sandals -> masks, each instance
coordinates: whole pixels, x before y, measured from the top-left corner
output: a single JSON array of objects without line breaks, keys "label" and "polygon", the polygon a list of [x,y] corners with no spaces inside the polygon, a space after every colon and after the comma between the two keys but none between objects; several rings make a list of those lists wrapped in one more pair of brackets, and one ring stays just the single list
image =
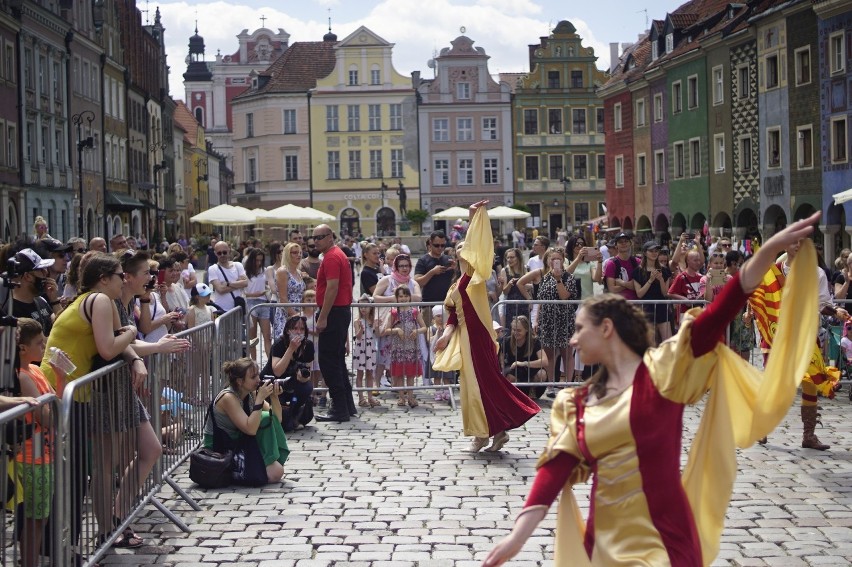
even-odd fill
[{"label": "sandals", "polygon": [[399,407],[405,407],[407,404],[407,402],[405,398],[399,398],[396,404]]},{"label": "sandals", "polygon": [[408,405],[412,408],[416,408],[419,404],[416,399],[412,394],[408,398]]},{"label": "sandals", "polygon": [[365,398],[361,398],[358,403],[359,406],[362,407],[371,407],[371,406],[370,402],[366,399]]},{"label": "sandals", "polygon": [[[142,547],[145,543],[143,539],[134,533],[132,529],[128,527],[116,538],[111,547],[117,548],[136,549]],[[100,534],[97,539],[98,545],[102,545],[107,540],[108,540],[111,534]]]},{"label": "sandals", "polygon": [[372,397],[368,399],[369,406],[372,408],[373,407],[377,407],[382,405],[380,401],[377,399]]}]

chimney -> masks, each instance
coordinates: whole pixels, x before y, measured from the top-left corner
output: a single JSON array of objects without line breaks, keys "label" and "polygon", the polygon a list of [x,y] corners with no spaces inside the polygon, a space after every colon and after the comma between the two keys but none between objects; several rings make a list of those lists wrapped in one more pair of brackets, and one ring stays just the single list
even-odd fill
[{"label": "chimney", "polygon": [[610,68],[609,70],[611,74],[618,64],[619,60],[619,44],[616,42],[612,42],[609,44],[610,50]]}]

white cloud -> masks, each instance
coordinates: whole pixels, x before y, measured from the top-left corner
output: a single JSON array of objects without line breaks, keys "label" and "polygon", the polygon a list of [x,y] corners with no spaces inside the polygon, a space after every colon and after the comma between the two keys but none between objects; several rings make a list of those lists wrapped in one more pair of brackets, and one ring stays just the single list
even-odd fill
[{"label": "white cloud", "polygon": [[[530,0],[478,0],[474,5],[459,5],[460,0],[433,0],[429,2],[413,2],[409,0],[381,0],[360,18],[347,21],[333,19],[333,30],[341,40],[361,25],[365,25],[388,41],[395,44],[393,61],[396,69],[406,75],[415,70],[420,70],[424,76],[428,76],[427,62],[434,51],[450,45],[450,41],[459,35],[462,26],[469,37],[490,56],[489,69],[492,73],[528,71],[528,44],[538,43],[540,36],[547,36],[559,19],[546,19],[538,5]],[[160,7],[166,34],[168,60],[171,67],[170,91],[175,98],[184,98],[182,74],[186,71],[187,41],[194,31],[196,17],[200,34],[205,38],[207,60],[213,60],[218,49],[224,56],[238,50],[236,35],[246,28],[252,31],[261,26],[260,15],[266,16],[266,27],[273,29],[282,28],[291,35],[290,41],[319,41],[328,29],[324,18],[316,20],[301,20],[273,8],[257,9],[241,4],[218,1],[206,4],[202,9],[184,2],[161,2]],[[607,69],[609,56],[607,45],[596,40],[584,20],[571,19],[585,45],[593,47],[599,58],[598,68]],[[328,4],[337,0],[323,0]]]}]

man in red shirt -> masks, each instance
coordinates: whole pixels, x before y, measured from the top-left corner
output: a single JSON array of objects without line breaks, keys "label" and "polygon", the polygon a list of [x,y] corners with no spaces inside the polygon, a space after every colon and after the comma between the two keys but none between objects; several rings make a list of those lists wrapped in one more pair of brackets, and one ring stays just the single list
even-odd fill
[{"label": "man in red shirt", "polygon": [[351,320],[350,306],[352,302],[353,279],[348,258],[334,242],[335,237],[331,228],[324,224],[313,228],[313,239],[318,250],[324,255],[317,276],[316,297],[319,310],[316,322],[316,329],[319,334],[318,355],[320,369],[329,391],[332,403],[328,413],[316,417],[318,422],[333,421],[344,422],[357,415],[352,393],[352,388],[345,359],[348,331]]},{"label": "man in red shirt", "polygon": [[[668,290],[669,298],[675,300],[683,300],[702,299],[700,291],[700,282],[702,275],[699,271],[703,266],[703,257],[701,253],[695,250],[692,250],[687,253],[686,262],[686,270],[677,275]],[[678,305],[681,314],[685,313],[693,305],[685,304]]]}]

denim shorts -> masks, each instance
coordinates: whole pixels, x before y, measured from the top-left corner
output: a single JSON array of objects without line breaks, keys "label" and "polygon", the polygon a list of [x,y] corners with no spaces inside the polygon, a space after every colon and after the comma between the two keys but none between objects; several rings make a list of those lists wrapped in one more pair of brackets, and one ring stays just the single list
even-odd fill
[{"label": "denim shorts", "polygon": [[271,314],[272,308],[268,306],[259,308],[252,311],[252,307],[269,302],[265,297],[261,297],[257,298],[249,298],[246,300],[247,304],[247,310],[251,311],[252,316],[261,319],[267,320],[271,319]]}]

